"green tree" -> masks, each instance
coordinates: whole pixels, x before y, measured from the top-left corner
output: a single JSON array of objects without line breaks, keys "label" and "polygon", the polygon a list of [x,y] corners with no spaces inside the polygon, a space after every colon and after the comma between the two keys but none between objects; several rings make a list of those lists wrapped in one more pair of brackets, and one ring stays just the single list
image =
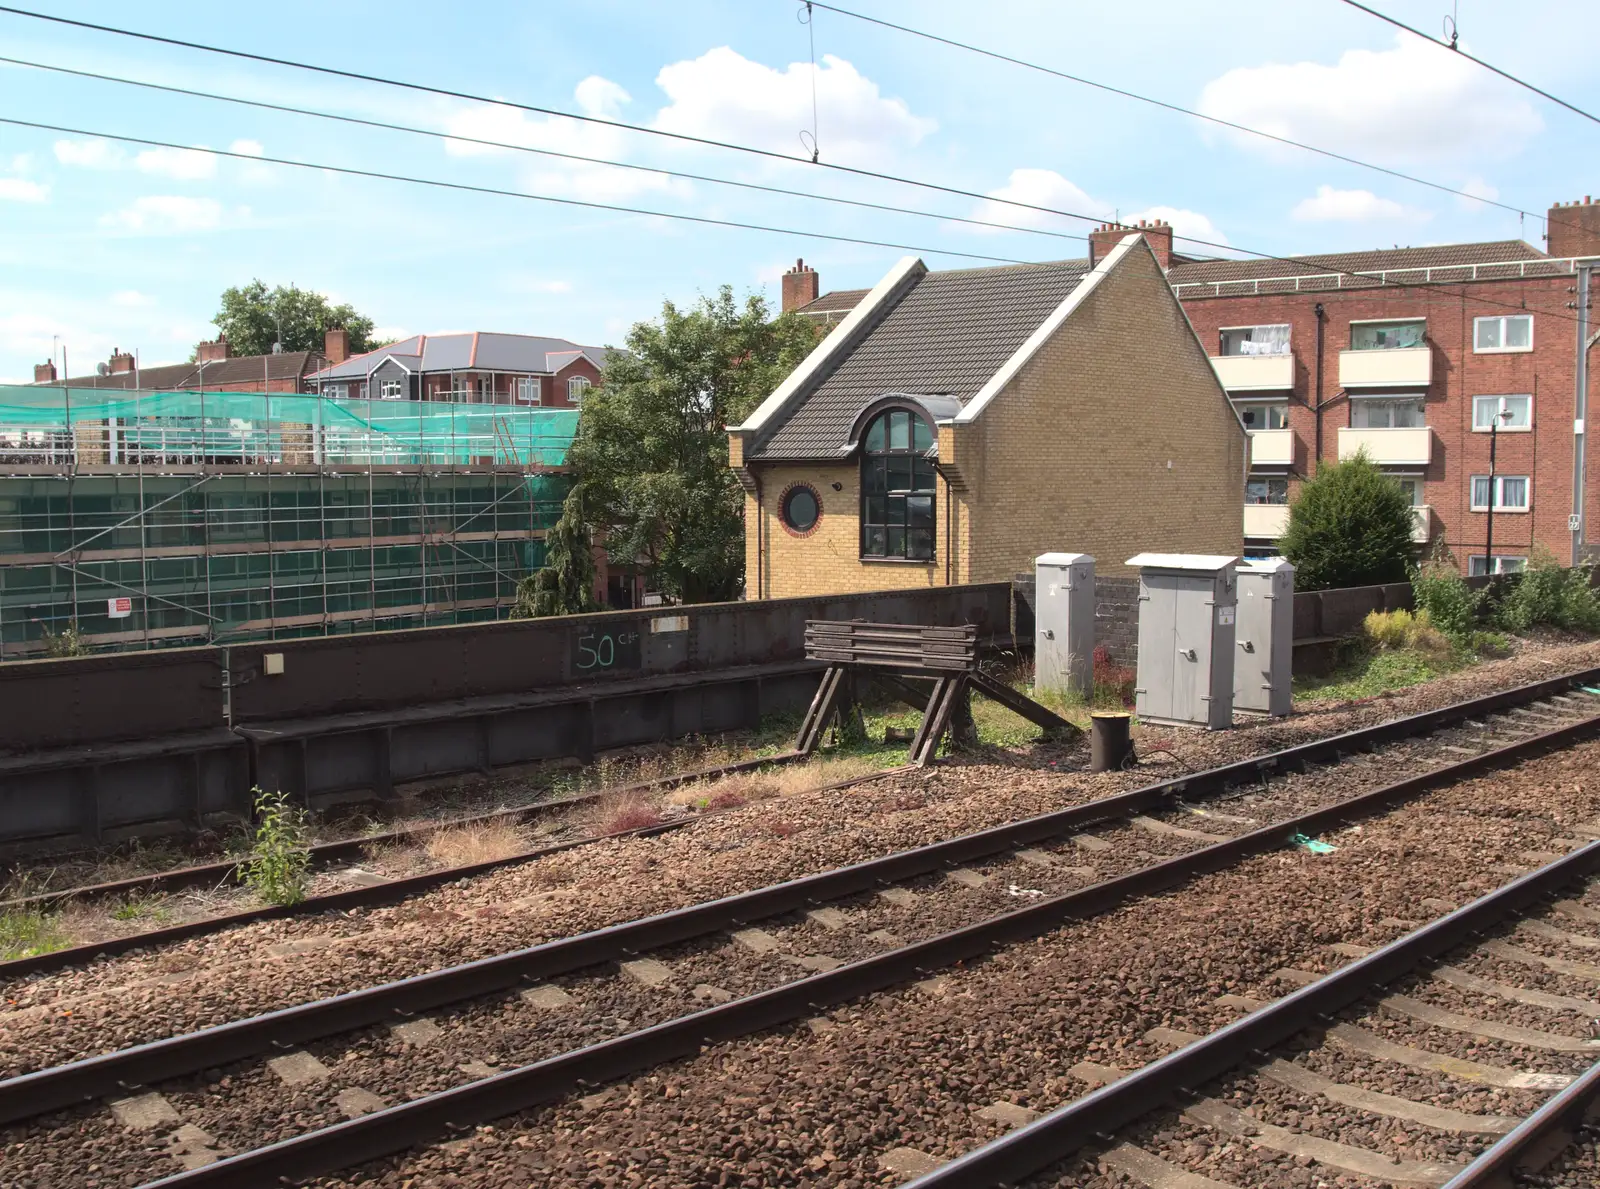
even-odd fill
[{"label": "green tree", "polygon": [[[732,599],[741,587],[744,565],[741,491],[728,463],[726,426],[742,421],[809,352],[817,340],[816,328],[793,312],[774,318],[759,295],[738,303],[729,285],[686,310],[666,301],[658,321],[637,323],[626,338],[627,350],[610,356],[600,385],[587,394],[569,460],[583,493],[580,510],[590,540],[602,540],[613,563],[644,567],[654,588],[683,603]],[[577,591],[573,575],[530,579],[545,591]],[[582,564],[581,550],[569,549],[546,559],[550,569],[564,556],[570,564]]]},{"label": "green tree", "polygon": [[582,613],[598,609],[592,593],[595,574],[590,534],[584,516],[584,489],[581,483],[573,488],[564,502],[562,514],[547,535],[544,567],[519,582],[516,602],[511,613],[511,618],[528,618]]},{"label": "green tree", "polygon": [[1291,508],[1289,526],[1279,545],[1285,557],[1296,566],[1296,589],[1309,590],[1406,581],[1413,554],[1411,506],[1403,489],[1362,455],[1319,468],[1314,478],[1305,484]]},{"label": "green tree", "polygon": [[232,353],[239,355],[269,354],[281,328],[283,351],[322,351],[326,330],[342,328],[349,332],[351,353],[361,353],[381,344],[373,340],[374,320],[359,313],[349,303],[334,305],[323,295],[291,285],[270,289],[258,278],[244,286],[227,288],[221,296],[219,309],[212,322],[228,339]]}]

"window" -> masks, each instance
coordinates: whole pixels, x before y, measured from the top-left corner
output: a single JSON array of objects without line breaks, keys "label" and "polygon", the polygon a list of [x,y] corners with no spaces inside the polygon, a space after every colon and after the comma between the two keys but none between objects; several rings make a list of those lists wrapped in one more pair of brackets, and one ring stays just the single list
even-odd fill
[{"label": "window", "polygon": [[1226,356],[1275,355],[1289,354],[1290,349],[1290,327],[1287,323],[1261,326],[1237,328],[1226,328],[1221,330],[1221,355]]},{"label": "window", "polygon": [[477,378],[476,385],[477,403],[493,403],[493,392],[491,378]]},{"label": "window", "polygon": [[803,535],[809,533],[816,525],[820,517],[820,501],[815,489],[803,484],[789,489],[783,496],[780,509],[782,523],[792,532]]},{"label": "window", "polygon": [[1423,401],[1417,398],[1389,399],[1355,398],[1351,401],[1351,423],[1353,428],[1419,428],[1425,426]]},{"label": "window", "polygon": [[380,398],[386,400],[397,400],[402,398],[402,382],[398,380],[381,380],[380,385]]},{"label": "window", "polygon": [[517,390],[518,401],[531,404],[539,404],[541,399],[540,381],[538,377],[522,377],[518,379]]},{"label": "window", "polygon": [[1287,404],[1240,404],[1238,407],[1240,416],[1246,429],[1250,431],[1285,429],[1287,425]]},{"label": "window", "polygon": [[1245,504],[1285,505],[1288,503],[1288,480],[1284,477],[1255,477],[1247,480],[1245,498]]},{"label": "window", "polygon": [[1522,572],[1526,567],[1526,558],[1518,556],[1496,555],[1492,556],[1492,567],[1486,569],[1484,554],[1474,554],[1469,557],[1468,576],[1482,576],[1487,573],[1500,574]]},{"label": "window", "polygon": [[[1525,511],[1529,510],[1530,484],[1528,477],[1497,475],[1494,479],[1494,506],[1496,511]],[[1490,478],[1486,476],[1473,476],[1471,480],[1471,511],[1485,511],[1489,508],[1490,490]]]},{"label": "window", "polygon": [[1380,322],[1353,323],[1351,327],[1351,350],[1399,349],[1425,347],[1426,320],[1416,319]]},{"label": "window", "polygon": [[1474,351],[1480,353],[1509,352],[1523,352],[1532,350],[1532,315],[1528,314],[1480,317],[1474,319]]},{"label": "window", "polygon": [[1488,432],[1499,414],[1508,414],[1499,420],[1499,432],[1514,431],[1528,431],[1531,427],[1531,395],[1512,395],[1508,396],[1476,396],[1473,400],[1473,431],[1478,432]]},{"label": "window", "polygon": [[1407,496],[1412,507],[1419,507],[1423,505],[1423,479],[1416,477],[1395,476],[1395,480]]},{"label": "window", "polygon": [[935,468],[928,454],[935,442],[930,424],[910,411],[893,409],[877,415],[866,428],[862,459],[861,556],[927,561],[934,558]]},{"label": "window", "polygon": [[572,376],[567,382],[568,396],[569,402],[575,405],[581,404],[584,397],[585,390],[592,386],[589,378],[582,376]]},{"label": "window", "polygon": [[326,396],[335,399],[344,399],[347,394],[347,386],[344,384],[329,384],[324,387],[323,391]]}]

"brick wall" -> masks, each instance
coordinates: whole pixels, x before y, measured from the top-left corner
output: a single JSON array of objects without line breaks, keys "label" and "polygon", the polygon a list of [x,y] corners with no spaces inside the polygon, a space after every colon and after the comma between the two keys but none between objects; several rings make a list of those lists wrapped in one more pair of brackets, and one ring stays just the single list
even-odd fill
[{"label": "brick wall", "polygon": [[[1489,435],[1472,431],[1472,396],[1532,394],[1533,430],[1499,434],[1496,473],[1531,477],[1531,512],[1495,512],[1494,552],[1525,555],[1536,545],[1550,550],[1564,564],[1569,558],[1575,370],[1574,277],[1484,282],[1435,291],[1389,289],[1219,298],[1187,298],[1184,305],[1208,353],[1220,353],[1220,328],[1289,322],[1295,366],[1288,421],[1298,441],[1290,498],[1302,477],[1312,473],[1317,448],[1315,307],[1320,301],[1326,313],[1322,391],[1321,458],[1336,459],[1339,428],[1350,424],[1350,404],[1338,384],[1338,354],[1349,346],[1351,321],[1425,316],[1433,360],[1433,381],[1425,394],[1425,414],[1433,433],[1433,462],[1419,471],[1424,483],[1422,501],[1432,507],[1434,540],[1443,540],[1463,570],[1468,555],[1484,551],[1487,514],[1469,511],[1470,475],[1488,473]],[[1533,315],[1533,351],[1521,353],[1474,353],[1474,318],[1525,310]],[[1589,484],[1588,525],[1600,524],[1600,484]],[[1591,476],[1600,470],[1600,435],[1589,434],[1588,463]],[[1590,402],[1600,387],[1591,383]]]}]

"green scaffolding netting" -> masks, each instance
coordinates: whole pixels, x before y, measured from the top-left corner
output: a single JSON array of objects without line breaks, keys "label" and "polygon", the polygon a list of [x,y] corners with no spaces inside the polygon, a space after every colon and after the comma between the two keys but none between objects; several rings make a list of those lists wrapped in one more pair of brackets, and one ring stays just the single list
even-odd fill
[{"label": "green scaffolding netting", "polygon": [[380,464],[488,462],[541,467],[562,466],[577,428],[578,410],[434,401],[337,399],[312,395],[196,391],[140,392],[101,389],[0,385],[0,457],[22,461],[128,463],[150,460],[181,461],[186,459]]}]

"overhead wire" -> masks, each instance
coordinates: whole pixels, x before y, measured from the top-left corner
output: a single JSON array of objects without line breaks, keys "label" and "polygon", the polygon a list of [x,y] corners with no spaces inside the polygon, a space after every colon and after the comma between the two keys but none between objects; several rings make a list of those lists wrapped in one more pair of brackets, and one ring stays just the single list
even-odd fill
[{"label": "overhead wire", "polygon": [[401,174],[220,149],[197,150],[188,144],[0,116],[0,124],[188,152],[200,151],[237,160],[432,187],[442,189],[513,198],[618,213],[689,222],[695,224],[756,231],[937,255],[952,256],[1004,264],[1033,263],[1017,258],[921,246],[865,238],[622,205]]},{"label": "overhead wire", "polygon": [[660,166],[628,162],[426,128],[183,87],[0,55],[0,63],[223,103],[372,128],[619,169],[666,176],[783,196],[1000,230],[1085,242],[1085,235],[947,214],[696,173]]},{"label": "overhead wire", "polygon": [[1468,199],[1512,213],[1545,221],[1547,216],[1476,193],[1424,178],[1329,149],[1246,125],[1178,104],[974,44],[845,8],[819,0],[808,0],[814,7],[856,20],[1133,100],[1270,142],[1314,154],[1458,197]]},{"label": "overhead wire", "polygon": [[[572,112],[252,52],[1,5],[1,13],[242,60],[538,114],[557,117],[823,169],[1038,212],[1097,225],[1104,223],[1103,217],[839,163],[807,160],[774,150],[645,126],[585,113]],[[453,189],[457,189],[732,227],[1006,263],[1029,263],[1012,258],[928,248],[795,230],[572,199],[340,167],[317,166],[282,158],[276,163]],[[1289,265],[1297,269],[1321,267],[1330,274],[1368,280],[1368,275],[1325,263],[1317,256],[1290,257],[1175,233],[1176,241]],[[1385,288],[1438,288],[1458,282],[1384,282]],[[106,138],[184,149],[188,146],[101,133]],[[1519,310],[1519,304],[1478,298],[1484,304]],[[29,122],[0,118],[0,122],[29,126]],[[80,131],[76,135],[98,135]]]},{"label": "overhead wire", "polygon": [[[1496,66],[1461,49],[1453,37],[1449,43],[1431,36],[1389,15],[1356,0],[1342,0],[1346,4],[1380,20],[1459,56],[1594,123],[1600,124],[1600,117],[1531,83],[1508,71]],[[819,3],[817,7],[829,7]]]}]

